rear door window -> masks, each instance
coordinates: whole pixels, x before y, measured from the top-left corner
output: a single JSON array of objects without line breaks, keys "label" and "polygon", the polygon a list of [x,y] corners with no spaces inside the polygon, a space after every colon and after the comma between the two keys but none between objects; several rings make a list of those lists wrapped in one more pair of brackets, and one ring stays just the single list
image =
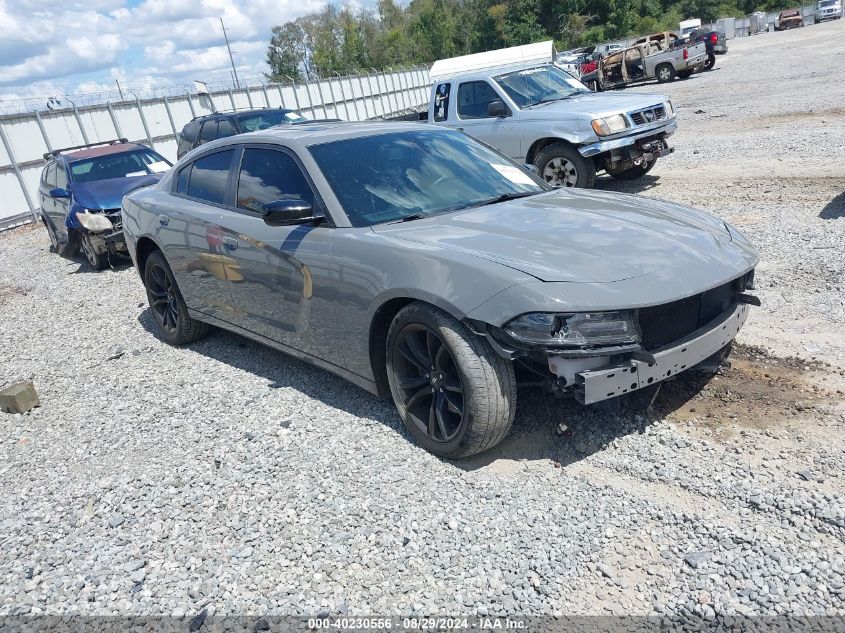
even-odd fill
[{"label": "rear door window", "polygon": [[182,137],[188,141],[193,142],[197,140],[198,134],[200,127],[200,122],[189,122],[184,128],[182,133]]},{"label": "rear door window", "polygon": [[235,150],[229,149],[201,157],[193,162],[190,175],[187,183],[186,192],[189,197],[216,204],[225,204],[227,195],[229,170]]},{"label": "rear door window", "polygon": [[217,132],[218,124],[217,120],[210,120],[203,123],[199,136],[198,144],[202,144],[208,142],[217,138]]},{"label": "rear door window", "polygon": [[54,162],[47,167],[47,173],[45,181],[47,189],[52,189],[56,188],[56,163]]},{"label": "rear door window", "polygon": [[236,131],[232,122],[227,119],[222,119],[218,121],[218,126],[216,138],[222,138],[232,136],[236,134]]},{"label": "rear door window", "polygon": [[279,200],[302,200],[313,205],[314,195],[305,177],[296,161],[284,152],[270,149],[246,148],[242,159],[237,191],[237,206],[242,209],[263,214],[266,204]]},{"label": "rear door window", "polygon": [[68,184],[68,180],[64,165],[58,164],[57,162],[56,169],[56,188],[67,189]]}]

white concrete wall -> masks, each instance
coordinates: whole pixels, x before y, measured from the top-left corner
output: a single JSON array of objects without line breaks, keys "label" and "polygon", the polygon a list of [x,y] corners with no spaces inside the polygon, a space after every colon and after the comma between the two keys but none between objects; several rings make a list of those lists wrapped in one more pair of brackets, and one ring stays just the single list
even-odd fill
[{"label": "white concrete wall", "polygon": [[266,107],[285,107],[299,110],[308,118],[337,118],[356,121],[388,116],[423,106],[427,103],[430,83],[427,69],[419,69],[317,80],[299,84],[273,84],[201,95],[192,95],[131,101],[109,104],[0,116],[0,230],[31,220],[39,212],[38,184],[44,161],[43,154],[51,150],[124,137],[150,146],[174,163],[176,159],[176,135],[191,118],[217,111]]}]

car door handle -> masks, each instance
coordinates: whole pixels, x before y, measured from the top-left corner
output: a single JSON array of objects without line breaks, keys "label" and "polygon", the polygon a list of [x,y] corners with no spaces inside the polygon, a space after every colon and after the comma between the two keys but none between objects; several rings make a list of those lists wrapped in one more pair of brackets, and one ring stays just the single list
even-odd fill
[{"label": "car door handle", "polygon": [[165,215],[159,215],[159,221],[161,226],[168,226],[170,221],[169,217]]},{"label": "car door handle", "polygon": [[464,131],[464,128],[462,127],[456,127],[455,129],[459,131]]},{"label": "car door handle", "polygon": [[225,249],[229,251],[235,251],[238,247],[238,242],[235,238],[229,237],[224,237],[222,241]]}]

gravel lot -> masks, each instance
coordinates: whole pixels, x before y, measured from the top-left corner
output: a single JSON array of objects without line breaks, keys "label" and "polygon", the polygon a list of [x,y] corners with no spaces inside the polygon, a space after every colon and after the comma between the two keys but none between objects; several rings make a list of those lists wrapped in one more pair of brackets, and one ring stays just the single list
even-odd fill
[{"label": "gravel lot", "polygon": [[663,390],[652,410],[613,415],[524,391],[512,438],[487,455],[456,463],[443,462],[418,448],[404,432],[392,405],[324,372],[222,331],[181,350],[157,340],[137,273],[128,266],[99,273],[49,253],[46,232],[37,226],[0,234],[0,383],[33,378],[43,405],[27,415],[0,415],[0,613],[99,614],[319,614],[703,614],[845,614],[845,405],[845,349],[843,284],[845,228],[843,21],[804,29],[734,41],[714,71],[664,87],[681,109],[676,151],[639,184],[600,180],[600,187],[622,189],[705,207],[742,227],[763,252],[757,283],[765,307],[753,311],[732,366],[707,384],[680,379]]}]

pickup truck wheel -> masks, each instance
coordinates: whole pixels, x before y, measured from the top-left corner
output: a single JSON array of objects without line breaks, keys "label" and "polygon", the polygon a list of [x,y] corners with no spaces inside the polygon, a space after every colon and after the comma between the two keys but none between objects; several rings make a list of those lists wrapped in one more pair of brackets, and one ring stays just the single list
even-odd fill
[{"label": "pickup truck wheel", "polygon": [[425,449],[440,457],[459,458],[485,451],[499,443],[510,432],[516,405],[516,383],[513,365],[495,352],[486,340],[472,332],[446,312],[423,302],[414,302],[401,309],[390,326],[387,343],[387,375],[393,400],[407,429]]},{"label": "pickup truck wheel", "polygon": [[704,70],[707,71],[711,70],[715,65],[716,60],[715,55],[716,54],[710,54],[704,64]]},{"label": "pickup truck wheel", "polygon": [[151,311],[165,341],[173,345],[184,345],[205,336],[210,328],[208,324],[193,319],[189,316],[187,307],[176,283],[175,277],[161,251],[154,251],[147,259],[144,272],[144,280]]},{"label": "pickup truck wheel", "polygon": [[660,65],[656,68],[655,72],[658,83],[665,83],[673,80],[677,74],[674,67],[671,64],[665,63]]},{"label": "pickup truck wheel", "polygon": [[695,71],[691,70],[685,70],[677,72],[677,76],[681,79],[686,79],[690,77],[693,73]]},{"label": "pickup truck wheel", "polygon": [[595,185],[596,171],[595,166],[592,160],[586,159],[573,147],[564,143],[553,143],[542,150],[536,158],[534,163],[537,167],[540,175],[546,182],[555,187],[570,187],[591,188]]}]

